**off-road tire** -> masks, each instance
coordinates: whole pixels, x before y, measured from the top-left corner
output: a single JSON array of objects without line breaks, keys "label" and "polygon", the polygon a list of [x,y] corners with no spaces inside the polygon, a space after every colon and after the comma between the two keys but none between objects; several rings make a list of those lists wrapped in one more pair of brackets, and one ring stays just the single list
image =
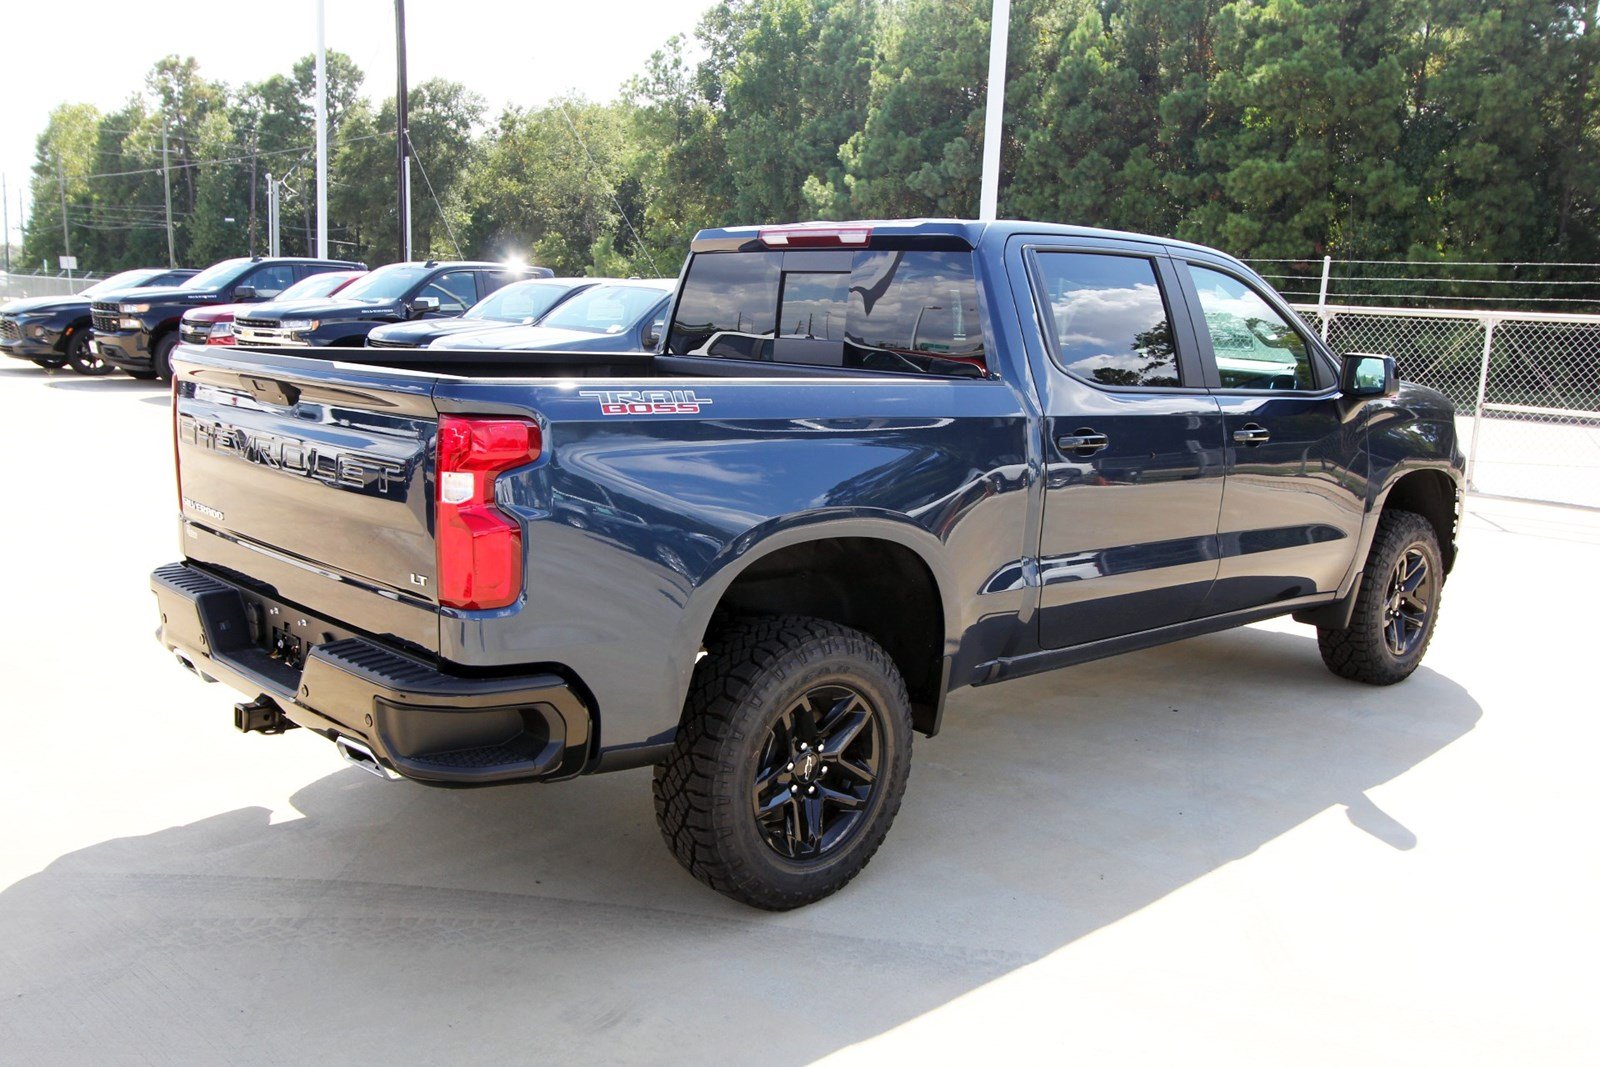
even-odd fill
[{"label": "off-road tire", "polygon": [[84,326],[75,334],[68,346],[66,362],[77,373],[88,376],[104,376],[112,373],[115,369],[111,364],[99,358],[95,351],[91,330]]},{"label": "off-road tire", "polygon": [[[909,772],[912,732],[910,704],[903,679],[887,653],[866,635],[838,624],[807,617],[791,616],[741,620],[722,629],[707,640],[707,653],[696,667],[674,749],[655,769],[653,789],[657,822],[671,852],[695,878],[738,901],[768,910],[786,910],[814,902],[839,890],[864,868],[882,842],[901,804]],[[875,736],[882,739],[879,771],[854,829],[835,845],[808,859],[790,859],[769,843],[753,809],[760,761],[770,759],[769,732],[806,694],[839,684],[857,691],[878,717]]]},{"label": "off-road tire", "polygon": [[[178,336],[174,331],[163,336],[155,342],[152,348],[152,368],[154,376],[163,381],[170,381],[172,376],[171,355],[179,340]],[[143,375],[134,375],[139,378]]]},{"label": "off-road tire", "polygon": [[[1430,522],[1416,512],[1387,510],[1380,516],[1348,628],[1318,628],[1318,647],[1326,667],[1339,676],[1374,685],[1392,685],[1405,679],[1419,666],[1436,626],[1444,574],[1437,533]],[[1420,551],[1432,576],[1431,599],[1422,632],[1405,654],[1396,654],[1386,639],[1391,587],[1399,562],[1414,550]]]}]

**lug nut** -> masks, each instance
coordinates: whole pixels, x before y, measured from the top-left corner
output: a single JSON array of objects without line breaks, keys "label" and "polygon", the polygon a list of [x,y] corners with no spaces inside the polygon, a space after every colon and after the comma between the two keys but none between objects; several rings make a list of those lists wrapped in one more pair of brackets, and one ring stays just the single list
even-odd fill
[{"label": "lug nut", "polygon": [[821,767],[819,774],[825,775],[828,771],[828,767],[825,765]]},{"label": "lug nut", "polygon": [[792,794],[798,792],[798,785],[790,785],[790,791]]},{"label": "lug nut", "polygon": [[801,751],[807,751],[809,747],[808,743],[802,741],[799,747]]},{"label": "lug nut", "polygon": [[786,770],[790,771],[794,770],[794,762],[790,762],[786,764]]},{"label": "lug nut", "polygon": [[816,790],[815,786],[810,786],[807,790],[807,794],[811,795],[815,794]]}]

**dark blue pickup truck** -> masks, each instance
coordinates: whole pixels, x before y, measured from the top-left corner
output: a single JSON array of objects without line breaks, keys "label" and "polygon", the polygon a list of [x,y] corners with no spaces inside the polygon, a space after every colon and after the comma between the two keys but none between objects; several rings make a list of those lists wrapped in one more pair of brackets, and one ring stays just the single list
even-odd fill
[{"label": "dark blue pickup truck", "polygon": [[682,865],[713,888],[761,908],[795,907],[836,891],[865,865],[886,835],[906,786],[913,733],[937,734],[948,693],[1285,614],[1317,627],[1323,657],[1336,675],[1382,685],[1407,678],[1426,650],[1454,552],[1463,471],[1451,405],[1435,391],[1399,382],[1386,355],[1334,356],[1255,273],[1212,249],[1135,235],[1047,224],[925,221],[718,229],[697,235],[655,354],[348,350],[336,363],[275,349],[176,351],[175,414],[183,560],[155,571],[162,641],[191,670],[242,691],[235,725],[268,733],[307,727],[371,772],[448,786],[547,779],[654,764],[659,827]]}]

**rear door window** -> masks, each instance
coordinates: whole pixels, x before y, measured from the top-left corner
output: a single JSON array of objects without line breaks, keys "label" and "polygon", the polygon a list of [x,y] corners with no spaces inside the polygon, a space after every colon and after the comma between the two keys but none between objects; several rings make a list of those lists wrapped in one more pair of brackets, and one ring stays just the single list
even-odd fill
[{"label": "rear door window", "polygon": [[1097,385],[1117,387],[1171,388],[1182,384],[1174,336],[1154,262],[1146,257],[1093,253],[1041,251],[1037,257],[1040,304],[1059,364],[1072,376]]},{"label": "rear door window", "polygon": [[895,372],[980,377],[986,374],[984,343],[971,252],[850,250],[701,253],[692,261],[667,342],[667,353]]}]

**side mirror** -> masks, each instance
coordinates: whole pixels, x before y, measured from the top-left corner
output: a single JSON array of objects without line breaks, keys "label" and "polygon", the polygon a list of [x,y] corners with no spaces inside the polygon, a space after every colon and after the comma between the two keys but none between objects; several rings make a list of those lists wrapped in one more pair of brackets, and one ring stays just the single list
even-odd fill
[{"label": "side mirror", "polygon": [[257,291],[255,287],[250,285],[242,285],[235,288],[232,299],[236,302],[250,302],[257,299]]},{"label": "side mirror", "polygon": [[647,326],[641,337],[642,346],[648,349],[655,349],[661,338],[661,332],[665,325],[665,319],[658,319]]},{"label": "side mirror", "polygon": [[1340,380],[1340,389],[1346,395],[1356,397],[1393,396],[1398,392],[1399,378],[1396,363],[1392,356],[1372,353],[1348,353],[1343,356]]},{"label": "side mirror", "polygon": [[438,297],[421,296],[414,298],[411,302],[411,311],[414,316],[421,316],[438,310],[441,305]]}]

